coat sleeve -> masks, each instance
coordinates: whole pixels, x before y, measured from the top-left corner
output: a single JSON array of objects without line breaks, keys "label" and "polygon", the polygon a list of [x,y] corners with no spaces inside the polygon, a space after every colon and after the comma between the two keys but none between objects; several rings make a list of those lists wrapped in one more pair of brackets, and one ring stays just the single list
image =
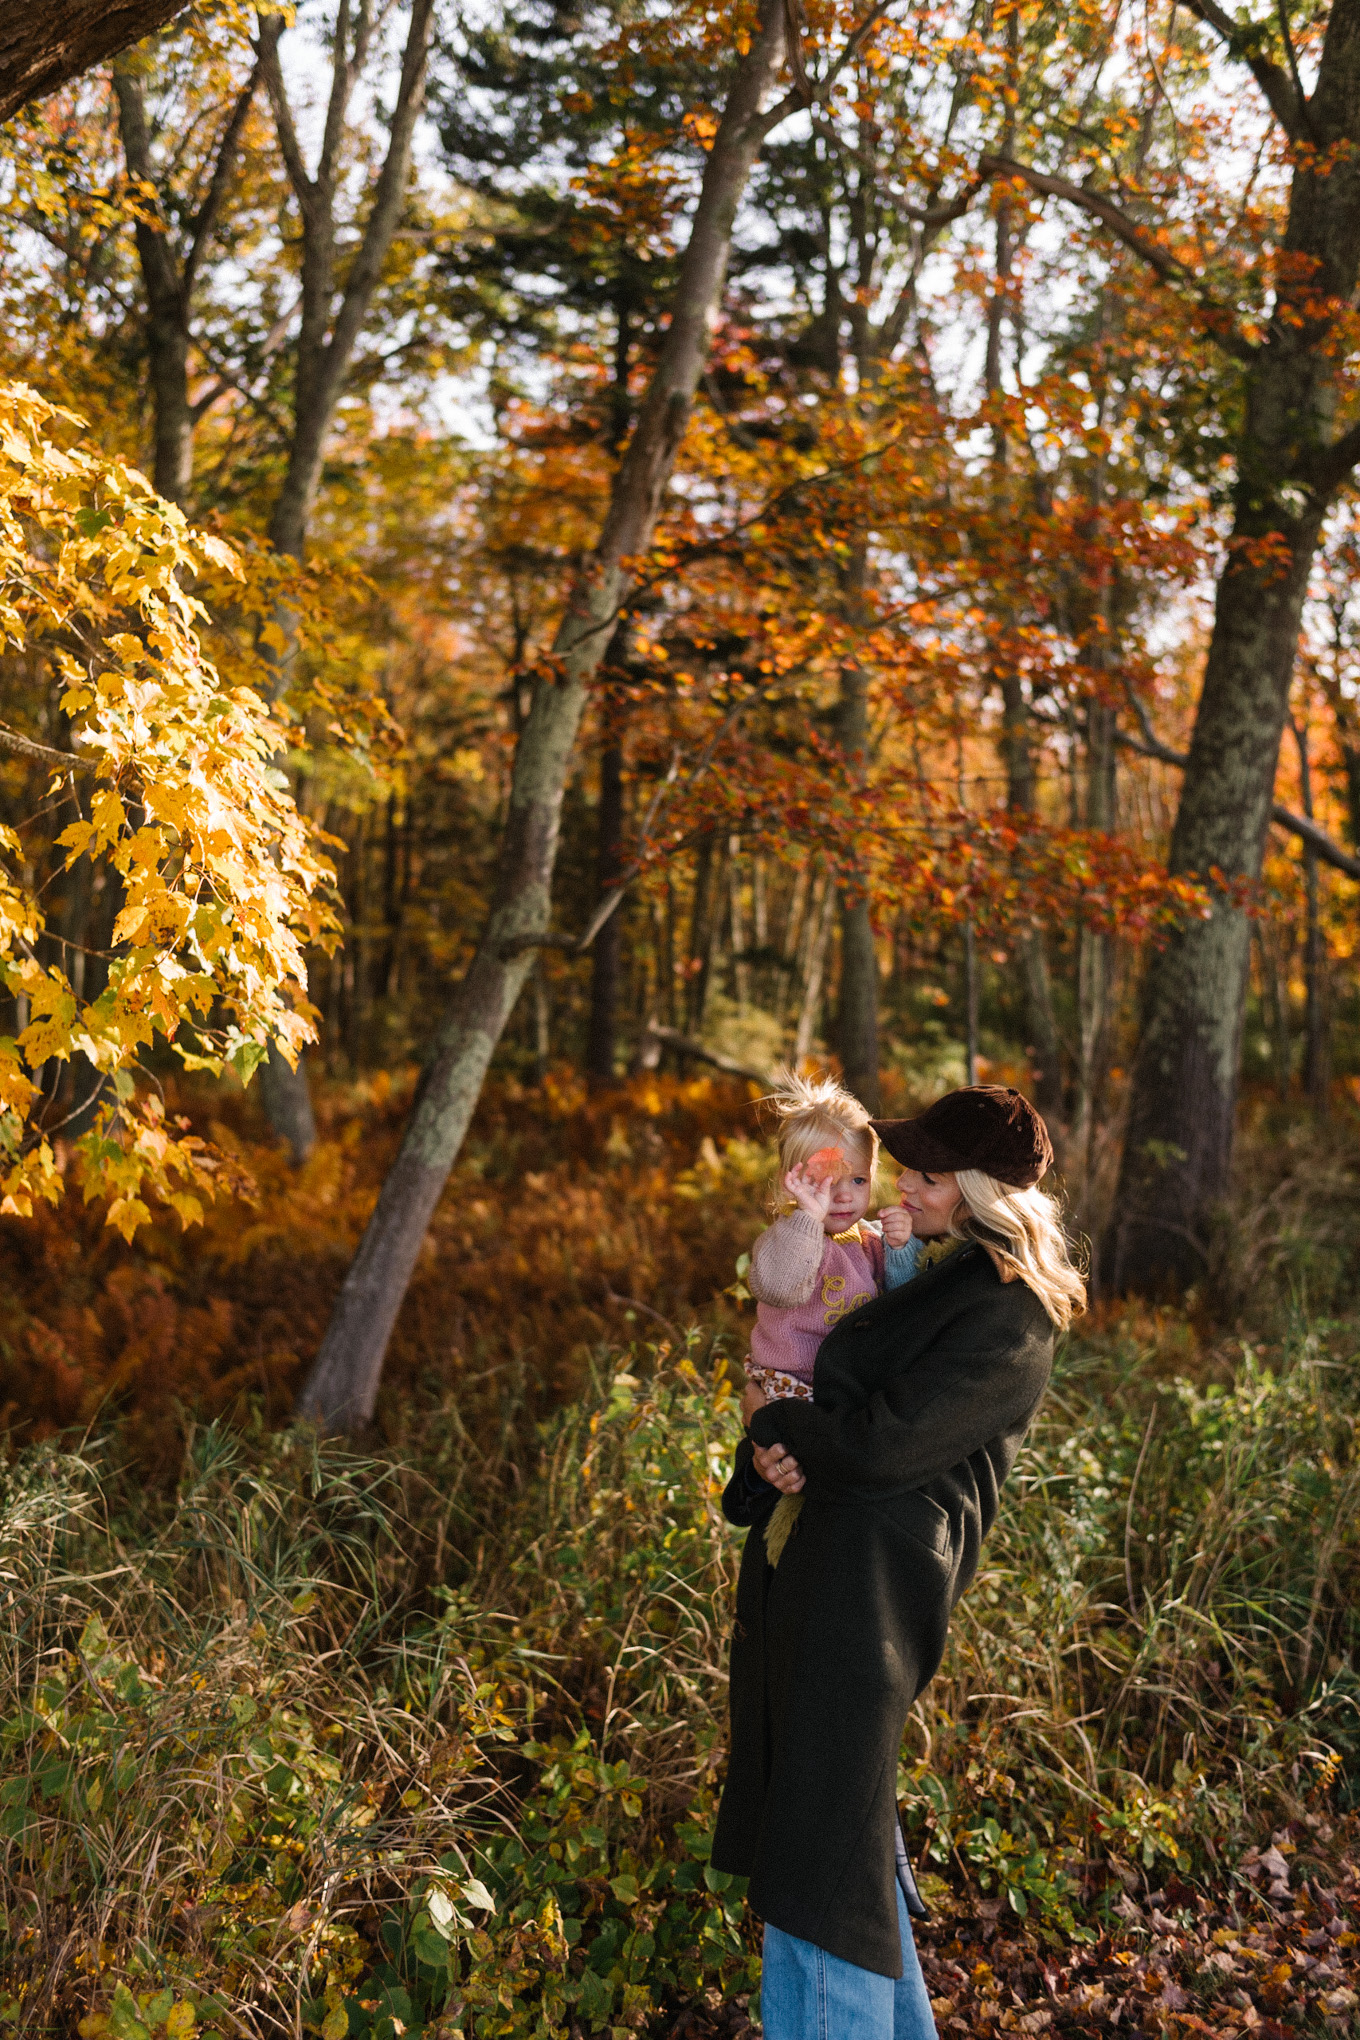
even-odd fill
[{"label": "coat sleeve", "polygon": [[779,1442],[797,1459],[806,1476],[809,1495],[830,1500],[878,1500],[927,1484],[1003,1434],[1024,1429],[1044,1391],[1051,1365],[1051,1339],[1022,1335],[997,1344],[962,1349],[955,1343],[923,1360],[862,1404],[839,1409],[808,1401],[771,1403],[755,1412],[749,1428],[751,1438],[764,1448]]},{"label": "coat sleeve", "polygon": [[760,1477],[754,1468],[752,1447],[749,1438],[743,1438],[738,1446],[732,1475],[722,1496],[722,1508],[725,1518],[736,1527],[751,1527],[761,1522],[769,1515],[779,1498],[779,1491]]},{"label": "coat sleeve", "polygon": [[776,1308],[796,1307],[808,1302],[815,1291],[817,1275],[826,1249],[825,1229],[816,1218],[800,1209],[776,1220],[753,1244],[748,1284],[757,1301]]}]

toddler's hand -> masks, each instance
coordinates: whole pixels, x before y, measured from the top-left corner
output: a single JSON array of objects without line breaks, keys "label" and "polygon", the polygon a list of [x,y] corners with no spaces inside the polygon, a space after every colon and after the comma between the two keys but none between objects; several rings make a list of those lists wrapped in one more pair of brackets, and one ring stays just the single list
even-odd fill
[{"label": "toddler's hand", "polygon": [[799,1207],[813,1216],[820,1222],[824,1221],[830,1209],[836,1185],[831,1182],[816,1182],[809,1178],[804,1167],[800,1164],[785,1175],[783,1187]]},{"label": "toddler's hand", "polygon": [[748,1378],[745,1386],[740,1407],[743,1424],[747,1426],[756,1411],[770,1401],[760,1384]]},{"label": "toddler's hand", "polygon": [[890,1206],[881,1210],[879,1214],[885,1246],[896,1248],[904,1246],[911,1240],[913,1228],[911,1214],[899,1206]]}]

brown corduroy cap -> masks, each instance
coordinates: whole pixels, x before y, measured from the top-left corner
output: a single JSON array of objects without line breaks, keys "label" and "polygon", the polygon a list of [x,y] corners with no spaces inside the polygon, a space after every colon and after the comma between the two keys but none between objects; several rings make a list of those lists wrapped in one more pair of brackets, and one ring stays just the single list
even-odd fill
[{"label": "brown corduroy cap", "polygon": [[919,1115],[907,1119],[870,1121],[885,1151],[902,1165],[930,1174],[976,1169],[1011,1187],[1024,1188],[1037,1184],[1053,1161],[1052,1144],[1042,1117],[1020,1092],[1007,1086],[974,1086],[951,1091]]}]

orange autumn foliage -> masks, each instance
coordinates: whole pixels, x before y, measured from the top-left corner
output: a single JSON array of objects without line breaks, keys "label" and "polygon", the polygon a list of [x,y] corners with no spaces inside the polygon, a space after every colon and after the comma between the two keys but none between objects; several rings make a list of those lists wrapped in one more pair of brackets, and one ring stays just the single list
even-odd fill
[{"label": "orange autumn foliage", "polygon": [[[565,1070],[533,1092],[510,1080],[487,1087],[469,1142],[437,1215],[395,1336],[387,1375],[389,1407],[458,1395],[460,1413],[474,1429],[520,1410],[531,1419],[578,1392],[597,1347],[634,1337],[683,1343],[683,1328],[699,1313],[735,1347],[743,1335],[737,1308],[721,1296],[763,1222],[773,1160],[758,1124],[753,1087],[719,1079],[641,1078],[613,1093],[591,1095]],[[411,1091],[408,1077],[326,1094],[318,1101],[323,1138],[298,1174],[263,1134],[252,1096],[195,1100],[214,1143],[248,1167],[258,1186],[254,1201],[221,1200],[187,1241],[166,1209],[127,1246],[73,1200],[0,1225],[0,1415],[21,1436],[36,1436],[121,1415],[127,1444],[149,1466],[174,1471],[186,1418],[259,1411],[268,1423],[285,1421],[397,1142]]]}]

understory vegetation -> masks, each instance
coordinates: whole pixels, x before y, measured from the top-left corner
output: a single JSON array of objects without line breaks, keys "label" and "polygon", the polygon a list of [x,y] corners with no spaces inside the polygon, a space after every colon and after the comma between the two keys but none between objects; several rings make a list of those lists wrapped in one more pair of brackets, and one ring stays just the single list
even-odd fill
[{"label": "understory vegetation", "polygon": [[[602,1102],[489,1099],[432,1255],[431,1297],[458,1273],[461,1359],[420,1366],[437,1313],[418,1302],[377,1425],[361,1450],[271,1424],[268,1381],[206,1369],[196,1415],[191,1383],[105,1355],[104,1414],[84,1430],[31,1423],[5,1474],[0,1553],[4,1590],[0,1810],[8,2029],[122,2039],[216,2033],[525,2035],[743,2030],[757,2003],[758,1943],[737,1881],[711,1871],[706,1848],[724,1754],[726,1628],[739,1547],[717,1504],[738,1425],[733,1396],[743,1333],[733,1265],[760,1222],[765,1163],[742,1125],[743,1090],[714,1082],[656,1093],[649,1079]],[[1342,1126],[1333,1165],[1268,1124],[1244,1154],[1244,1195],[1232,1235],[1255,1275],[1225,1256],[1218,1316],[1127,1305],[1092,1316],[1069,1342],[936,1682],[915,1711],[899,1791],[935,1920],[926,1959],[943,2031],[1096,2030],[1124,2003],[1124,2030],[1347,2031],[1354,2011],[1354,1782],[1360,1745],[1360,1382],[1348,1298],[1360,1236]],[[668,1232],[671,1289],[649,1261],[634,1279],[682,1322],[628,1319],[588,1282],[587,1220],[604,1209],[644,1255]],[[300,1234],[350,1154],[347,1200],[362,1205],[383,1160],[351,1098],[301,1186]],[[224,1308],[157,1251],[174,1236],[150,1231],[139,1248],[111,1247],[125,1282],[179,1310],[177,1339]],[[263,1188],[237,1239],[194,1262],[265,1288],[289,1193]],[[478,1199],[496,1211],[484,1267],[461,1231]],[[576,1310],[581,1341],[548,1345],[536,1314]],[[614,1337],[590,1328],[593,1308],[615,1310]],[[101,1352],[69,1353],[95,1382]]]}]

